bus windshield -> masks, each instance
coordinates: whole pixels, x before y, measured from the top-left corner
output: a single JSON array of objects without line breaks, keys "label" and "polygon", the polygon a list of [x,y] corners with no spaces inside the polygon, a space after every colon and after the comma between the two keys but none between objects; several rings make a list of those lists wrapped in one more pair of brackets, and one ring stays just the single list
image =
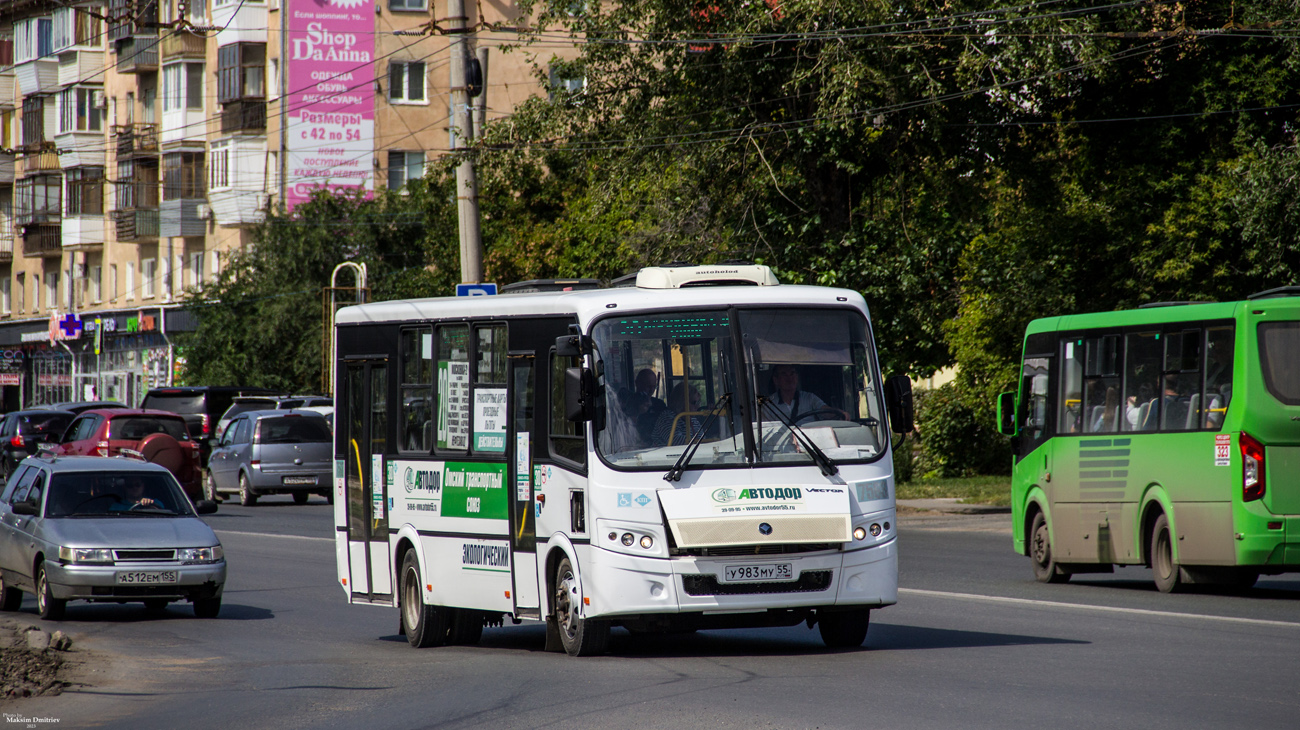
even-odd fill
[{"label": "bus windshield", "polygon": [[592,331],[605,393],[605,419],[596,439],[598,451],[613,467],[633,469],[661,469],[673,466],[693,438],[700,443],[688,466],[812,463],[811,457],[787,424],[802,428],[802,435],[833,460],[863,460],[878,457],[883,444],[881,410],[864,318],[855,312],[827,310],[738,310],[738,333],[733,333],[730,311],[720,309],[605,318]]}]

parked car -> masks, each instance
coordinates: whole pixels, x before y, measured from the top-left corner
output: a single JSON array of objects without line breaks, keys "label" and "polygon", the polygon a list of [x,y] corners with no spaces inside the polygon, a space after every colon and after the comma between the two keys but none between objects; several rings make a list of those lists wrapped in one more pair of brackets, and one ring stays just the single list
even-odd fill
[{"label": "parked car", "polygon": [[72,412],[43,409],[32,409],[11,412],[5,415],[0,423],[0,477],[7,480],[19,462],[28,457],[37,453],[39,445],[43,443],[58,443],[66,428],[76,415]]},{"label": "parked car", "polygon": [[198,617],[211,618],[219,614],[227,571],[222,546],[211,529],[197,516],[215,511],[216,504],[204,501],[192,506],[171,474],[160,466],[132,460],[42,455],[24,460],[0,495],[0,611],[18,611],[23,591],[35,594],[39,614],[44,619],[59,620],[69,600],[123,603],[141,601],[151,610],[160,610],[173,601],[188,600]]},{"label": "parked car", "polygon": [[34,410],[57,410],[68,411],[78,414],[87,410],[94,409],[104,409],[129,408],[126,404],[115,401],[73,401],[33,407]]},{"label": "parked car", "polygon": [[122,455],[124,449],[138,454],[146,461],[161,465],[175,476],[191,499],[200,499],[202,491],[199,444],[191,439],[184,419],[179,415],[165,411],[141,409],[88,410],[75,418],[66,430],[56,449],[57,454],[106,457]]},{"label": "parked car", "polygon": [[202,466],[207,467],[210,454],[210,440],[221,433],[216,427],[219,418],[230,407],[235,397],[249,395],[275,395],[276,391],[263,388],[235,386],[191,386],[156,388],[148,392],[141,404],[141,408],[164,410],[179,414],[185,418],[189,432],[200,444]]},{"label": "parked car", "polygon": [[332,504],[332,434],[325,418],[316,412],[295,410],[264,410],[241,413],[233,419],[213,448],[204,495],[213,501],[223,492],[238,492],[241,504],[251,507],[261,495],[290,493],[298,504],[306,503],[312,493],[319,494]]}]

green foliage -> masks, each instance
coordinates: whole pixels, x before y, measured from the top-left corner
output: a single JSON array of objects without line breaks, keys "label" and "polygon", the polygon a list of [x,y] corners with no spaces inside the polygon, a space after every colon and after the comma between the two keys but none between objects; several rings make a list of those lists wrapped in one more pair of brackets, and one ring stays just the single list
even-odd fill
[{"label": "green foliage", "polygon": [[901,500],[912,499],[956,498],[965,504],[981,504],[1010,506],[1011,486],[1009,476],[976,476],[975,477],[933,478],[914,481],[896,486],[896,497]]},{"label": "green foliage", "polygon": [[937,478],[964,477],[980,474],[1009,474],[1011,453],[1007,439],[999,434],[983,416],[984,401],[981,393],[956,381],[935,389],[918,393],[916,418],[921,453],[917,467],[922,480]]}]

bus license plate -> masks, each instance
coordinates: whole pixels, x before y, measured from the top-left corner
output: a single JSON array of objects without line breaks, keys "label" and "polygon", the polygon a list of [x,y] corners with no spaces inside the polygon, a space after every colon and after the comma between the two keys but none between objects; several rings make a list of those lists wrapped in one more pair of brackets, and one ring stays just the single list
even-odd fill
[{"label": "bus license plate", "polygon": [[792,563],[777,563],[775,564],[745,565],[727,566],[724,571],[724,582],[731,583],[780,581],[793,580]]},{"label": "bus license plate", "polygon": [[178,582],[177,571],[128,571],[116,573],[116,583],[120,585],[174,584]]},{"label": "bus license plate", "polygon": [[314,476],[288,476],[283,478],[282,483],[285,485],[317,485],[317,478]]}]

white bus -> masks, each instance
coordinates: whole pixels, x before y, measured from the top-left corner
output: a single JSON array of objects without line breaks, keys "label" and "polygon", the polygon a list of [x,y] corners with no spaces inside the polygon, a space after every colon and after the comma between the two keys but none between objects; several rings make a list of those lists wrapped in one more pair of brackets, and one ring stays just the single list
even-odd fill
[{"label": "white bus", "polygon": [[897,602],[896,522],[889,429],[911,430],[911,391],[905,376],[881,381],[865,302],[858,293],[841,289],[781,285],[764,265],[644,268],[629,287],[595,288],[593,282],[530,283],[525,294],[383,302],[341,309],[336,319],[335,513],[338,578],[350,602],[398,607],[402,631],[414,647],[477,642],[484,626],[529,619],[546,621],[547,649],[585,655],[604,652],[612,625],[642,632],[816,624],[827,646],[857,646],[866,638],[870,610]]}]

